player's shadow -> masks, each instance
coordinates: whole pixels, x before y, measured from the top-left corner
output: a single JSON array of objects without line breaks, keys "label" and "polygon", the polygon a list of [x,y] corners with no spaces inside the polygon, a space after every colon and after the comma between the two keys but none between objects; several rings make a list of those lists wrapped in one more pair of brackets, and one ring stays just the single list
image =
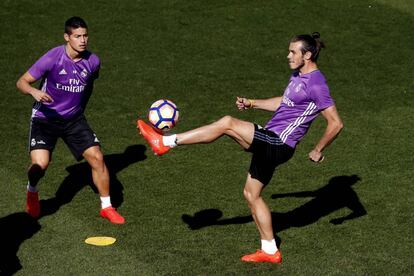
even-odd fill
[{"label": "player's shadow", "polygon": [[[41,217],[55,213],[60,207],[72,201],[72,200],[79,191],[86,186],[91,187],[96,194],[98,192],[92,180],[91,168],[87,162],[82,163],[73,165],[66,168],[66,169],[69,174],[65,178],[55,194],[55,197],[44,200],[40,200],[41,208]],[[127,147],[123,153],[105,155],[104,159],[110,175],[110,192],[112,205],[116,208],[122,204],[123,200],[123,186],[117,177],[117,173],[121,171],[130,165],[146,159],[145,151],[146,147],[142,145],[133,145]]]},{"label": "player's shadow", "polygon": [[[39,224],[38,220],[33,218],[25,212],[20,212],[8,215],[0,219],[0,275],[12,275],[22,268],[17,253],[21,244],[26,240],[30,238],[41,229],[41,225]],[[66,168],[69,174],[64,180],[56,192],[55,197],[45,200],[41,200],[41,216],[49,215],[54,213],[63,205],[70,202],[74,197],[83,187],[89,186],[97,192],[92,180],[90,165],[85,162],[79,164],[73,165]],[[132,164],[146,159],[145,151],[146,147],[142,145],[134,145],[126,148],[123,153],[105,155],[104,157],[111,179],[111,196],[112,204],[116,207],[120,206],[123,201],[123,188],[122,184],[117,177],[117,173]],[[31,254],[37,254],[34,250]]]},{"label": "player's shadow", "polygon": [[[353,219],[364,215],[367,213],[352,186],[361,179],[355,174],[350,176],[337,176],[330,179],[327,185],[313,191],[307,191],[279,194],[273,194],[270,198],[275,199],[289,197],[314,197],[310,201],[290,211],[283,213],[272,212],[272,219],[274,231],[279,232],[294,227],[302,227],[316,222],[323,217],[342,208],[347,208],[352,212],[345,216],[332,219],[329,222],[335,225],[343,223],[344,221]],[[208,226],[217,225],[242,224],[254,221],[251,215],[220,219],[224,213],[217,209],[208,209],[199,211],[192,216],[186,214],[182,215],[182,220],[187,224],[190,229],[195,230]]]},{"label": "player's shadow", "polygon": [[[20,261],[17,255],[19,248],[23,241],[32,237],[35,233],[39,231],[41,227],[37,220],[33,218],[25,212],[20,212],[8,215],[4,217],[0,218],[0,275],[12,275],[22,268]],[[32,254],[36,254],[33,251]]]}]

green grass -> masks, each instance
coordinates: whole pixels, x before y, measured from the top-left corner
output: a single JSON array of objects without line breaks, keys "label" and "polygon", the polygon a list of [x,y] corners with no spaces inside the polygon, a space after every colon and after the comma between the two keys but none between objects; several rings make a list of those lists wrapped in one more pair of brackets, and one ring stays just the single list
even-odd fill
[{"label": "green grass", "polygon": [[[411,209],[414,203],[413,174],[413,92],[414,4],[407,0],[295,1],[2,1],[0,5],[0,43],[1,115],[0,200],[1,265],[8,265],[16,275],[167,275],[412,275],[414,267],[412,255],[414,222]],[[290,73],[286,61],[288,41],[295,34],[320,31],[328,47],[321,53],[320,66],[327,78],[345,127],[341,135],[326,152],[326,163],[317,167],[305,158],[324,130],[323,118],[317,120],[291,160],[277,171],[264,196],[273,213],[284,258],[283,265],[253,265],[239,262],[240,256],[259,247],[259,238],[242,195],[242,190],[251,157],[226,137],[212,144],[181,147],[162,157],[155,157],[148,148],[142,155],[144,142],[136,133],[134,122],[138,116],[143,118],[153,100],[166,97],[177,103],[181,111],[181,120],[175,131],[179,132],[211,122],[227,114],[262,124],[269,120],[270,114],[258,111],[238,112],[233,105],[237,95],[264,98],[282,94]],[[52,199],[58,189],[68,188],[65,194],[76,193],[69,202],[36,222],[24,215],[27,157],[27,138],[32,99],[19,93],[14,82],[45,51],[63,42],[63,20],[73,15],[83,16],[90,26],[90,49],[98,54],[102,61],[102,69],[86,114],[90,123],[102,142],[104,152],[111,165],[113,185],[123,190],[123,201],[118,210],[127,218],[127,225],[114,226],[98,217],[99,201],[83,173],[86,166],[76,163],[63,143],[57,145],[50,168],[41,183],[41,199]],[[358,175],[362,180],[338,195],[339,186],[318,195],[298,196],[325,187],[333,177]],[[101,248],[84,245],[84,238],[97,235],[110,235],[118,239],[114,246]],[[362,204],[367,214],[336,226],[330,220],[350,214],[350,204],[357,201]],[[197,213],[211,216],[201,217],[206,226],[194,231],[181,219],[184,214],[192,217]],[[130,145],[138,145],[137,159],[128,158],[121,153]],[[65,169],[75,165],[71,174]],[[210,217],[222,214],[218,221]]]}]

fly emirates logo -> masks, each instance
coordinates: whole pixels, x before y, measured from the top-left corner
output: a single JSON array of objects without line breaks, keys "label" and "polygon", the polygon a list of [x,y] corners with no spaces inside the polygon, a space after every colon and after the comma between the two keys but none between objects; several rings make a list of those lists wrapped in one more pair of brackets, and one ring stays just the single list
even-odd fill
[{"label": "fly emirates logo", "polygon": [[286,96],[283,96],[282,100],[283,102],[284,103],[290,107],[294,107],[295,105],[293,101]]},{"label": "fly emirates logo", "polygon": [[63,91],[75,93],[79,93],[84,91],[85,87],[85,86],[80,84],[80,80],[76,79],[69,79],[69,85],[64,85],[60,83],[56,83],[56,88]]}]

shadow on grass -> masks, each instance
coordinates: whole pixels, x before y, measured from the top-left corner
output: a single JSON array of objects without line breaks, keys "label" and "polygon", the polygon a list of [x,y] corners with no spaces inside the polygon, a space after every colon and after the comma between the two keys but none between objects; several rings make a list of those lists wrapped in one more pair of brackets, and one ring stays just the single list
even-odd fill
[{"label": "shadow on grass", "polygon": [[[19,212],[0,218],[0,275],[12,275],[22,268],[17,255],[19,248],[23,241],[30,238],[42,228],[36,219],[24,212]],[[45,200],[40,200],[41,208],[41,217],[55,213],[62,205],[69,203],[80,190],[85,186],[89,186],[97,193],[96,188],[93,183],[89,164],[85,162],[79,164],[73,165],[66,168],[69,174],[64,180],[56,192],[55,197]],[[111,200],[114,207],[119,207],[123,201],[123,188],[122,184],[117,178],[116,174],[127,167],[132,164],[146,159],[145,151],[146,147],[142,145],[133,145],[126,148],[123,153],[106,155],[104,157],[110,176]],[[32,254],[37,254],[33,251]]]},{"label": "shadow on grass", "polygon": [[[91,187],[96,194],[98,192],[92,180],[91,168],[87,162],[82,163],[73,165],[66,168],[69,175],[65,178],[55,194],[55,197],[45,200],[40,200],[41,208],[41,217],[55,213],[60,207],[70,202],[79,191],[86,186]],[[122,204],[123,200],[123,185],[118,179],[116,174],[132,164],[146,159],[145,151],[146,147],[142,145],[134,145],[132,146],[128,146],[123,153],[105,155],[104,159],[110,175],[110,192],[112,205],[116,208]]]},{"label": "shadow on grass", "polygon": [[[343,208],[347,208],[351,210],[350,214],[346,216],[333,219],[329,222],[335,225],[343,223],[344,221],[356,218],[365,215],[366,211],[364,207],[361,203],[356,192],[352,189],[352,185],[361,180],[356,174],[349,176],[337,176],[330,179],[328,184],[317,190],[313,191],[306,191],[281,194],[274,194],[270,197],[273,199],[291,197],[314,197],[310,201],[290,211],[283,213],[272,212],[273,229],[276,233],[293,227],[302,227],[316,222],[321,218],[331,213]],[[221,219],[223,212],[217,209],[209,209],[199,211],[192,216],[186,214],[182,215],[182,220],[187,224],[190,229],[195,230],[214,225],[242,224],[252,222],[252,215]]]},{"label": "shadow on grass", "polygon": [[39,231],[41,227],[37,220],[33,218],[24,212],[19,212],[0,218],[0,275],[12,275],[22,268],[17,255],[19,248],[23,241],[30,238]]}]

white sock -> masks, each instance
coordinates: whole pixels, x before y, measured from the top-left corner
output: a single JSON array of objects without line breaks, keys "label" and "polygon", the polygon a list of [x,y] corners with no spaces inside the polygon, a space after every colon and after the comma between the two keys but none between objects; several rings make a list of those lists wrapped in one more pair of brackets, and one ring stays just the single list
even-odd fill
[{"label": "white sock", "polygon": [[101,207],[102,209],[113,206],[111,204],[110,196],[105,196],[107,197],[100,197],[101,203]]},{"label": "white sock", "polygon": [[28,181],[27,187],[27,191],[34,193],[38,192],[38,188],[37,184],[36,186],[31,186],[29,182]]},{"label": "white sock", "polygon": [[176,141],[177,138],[175,137],[178,135],[174,134],[173,135],[163,136],[163,141],[162,141],[165,146],[168,146],[172,148],[176,146],[177,146]]},{"label": "white sock", "polygon": [[276,244],[275,239],[271,239],[273,240],[261,240],[261,248],[265,253],[270,254],[275,254],[278,250]]}]

